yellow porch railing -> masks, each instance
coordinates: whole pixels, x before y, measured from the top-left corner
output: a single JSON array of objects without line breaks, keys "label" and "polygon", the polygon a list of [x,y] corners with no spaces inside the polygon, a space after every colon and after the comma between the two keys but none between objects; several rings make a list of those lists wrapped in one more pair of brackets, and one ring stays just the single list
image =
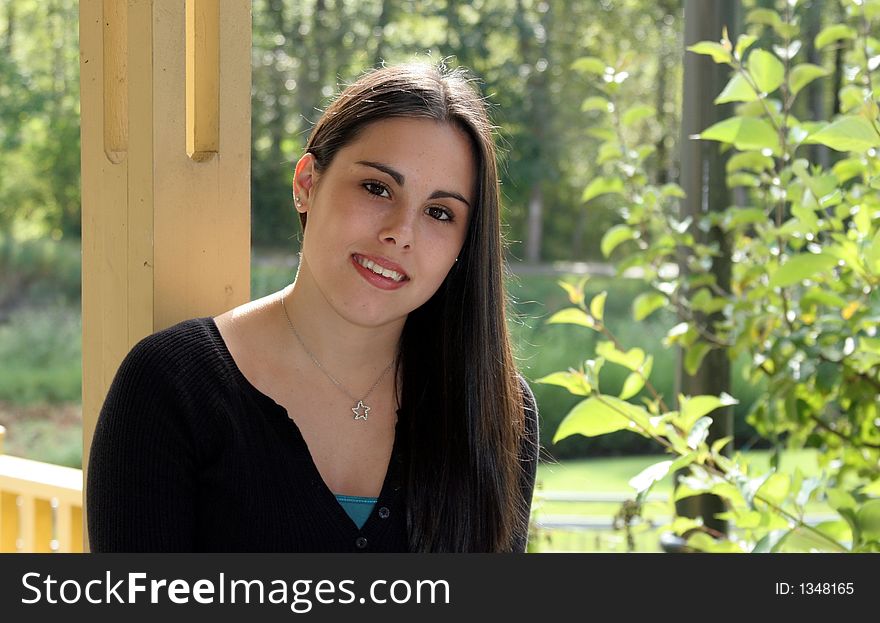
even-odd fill
[{"label": "yellow porch railing", "polygon": [[0,425],[0,552],[82,552],[82,471],[3,454],[3,440],[6,430]]}]

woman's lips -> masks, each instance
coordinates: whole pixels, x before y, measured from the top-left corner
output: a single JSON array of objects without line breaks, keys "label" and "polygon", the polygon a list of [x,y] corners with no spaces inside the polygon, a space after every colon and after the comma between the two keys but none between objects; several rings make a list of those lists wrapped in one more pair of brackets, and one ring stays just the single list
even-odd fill
[{"label": "woman's lips", "polygon": [[[351,262],[355,268],[367,282],[380,289],[387,290],[395,290],[404,286],[410,280],[401,269],[386,265],[386,263],[377,261],[370,257],[356,254],[351,256]],[[376,273],[360,264],[357,257],[371,260],[378,265],[394,270],[400,274],[404,275],[403,279],[397,282],[393,279]]]}]

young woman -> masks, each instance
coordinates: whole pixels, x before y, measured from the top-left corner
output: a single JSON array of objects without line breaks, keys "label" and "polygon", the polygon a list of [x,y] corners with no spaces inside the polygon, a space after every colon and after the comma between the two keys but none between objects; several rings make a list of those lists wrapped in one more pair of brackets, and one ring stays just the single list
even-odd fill
[{"label": "young woman", "polygon": [[321,116],[294,171],[293,198],[304,230],[301,260],[293,285],[218,316],[187,321],[143,339],[124,360],[111,387],[97,424],[88,471],[88,526],[92,551],[328,551],[507,552],[525,550],[538,450],[538,423],[534,397],[514,367],[506,324],[498,182],[492,130],[483,101],[463,73],[418,64],[373,70],[346,89]]}]

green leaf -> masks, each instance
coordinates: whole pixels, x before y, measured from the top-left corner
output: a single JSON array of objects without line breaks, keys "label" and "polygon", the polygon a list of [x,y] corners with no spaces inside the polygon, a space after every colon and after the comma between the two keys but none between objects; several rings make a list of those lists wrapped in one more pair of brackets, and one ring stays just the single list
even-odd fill
[{"label": "green leaf", "polygon": [[557,284],[565,290],[568,295],[570,302],[574,305],[580,305],[584,299],[584,287],[589,278],[589,275],[584,275],[575,283],[571,283],[561,280],[557,281]]},{"label": "green leaf", "polygon": [[686,517],[676,517],[671,526],[672,531],[679,535],[683,535],[684,533],[704,525],[700,518],[695,519]]},{"label": "green leaf", "polygon": [[663,479],[668,474],[673,461],[671,460],[664,460],[649,466],[641,471],[638,475],[629,480],[629,485],[633,487],[637,492],[641,492],[649,488],[656,482]]},{"label": "green leaf", "polygon": [[700,418],[707,415],[716,409],[727,406],[738,404],[738,400],[723,392],[720,396],[704,395],[700,395],[691,397],[679,396],[680,414],[681,427],[686,431],[689,431],[695,422]]},{"label": "green leaf", "polygon": [[640,369],[646,361],[645,352],[639,348],[632,348],[625,353],[621,351],[610,341],[603,341],[596,345],[596,353],[607,360],[622,366],[634,372]]},{"label": "green leaf", "polygon": [[561,440],[573,435],[578,434],[588,437],[598,436],[627,428],[628,422],[626,418],[605,405],[596,398],[592,397],[580,402],[568,413],[560,424],[553,438],[553,444],[557,443]]},{"label": "green leaf", "polygon": [[757,100],[760,96],[740,73],[736,73],[730,80],[719,95],[715,98],[714,103],[719,104],[730,102],[748,102]]},{"label": "green leaf", "polygon": [[732,143],[738,150],[755,150],[770,149],[775,153],[779,153],[779,142],[777,133],[769,123],[763,120],[749,117],[733,117],[715,124],[703,131],[698,137],[704,140],[714,140],[726,143]]},{"label": "green leaf", "polygon": [[850,115],[842,117],[809,136],[804,142],[822,144],[838,151],[847,151],[864,152],[874,147],[880,146],[880,136],[869,121],[859,115]]},{"label": "green leaf", "polygon": [[686,48],[687,50],[697,54],[708,55],[717,63],[730,63],[732,60],[731,53],[720,44],[712,41],[702,41]]},{"label": "green leaf", "polygon": [[578,434],[589,437],[597,436],[620,430],[637,428],[621,411],[638,421],[644,428],[649,428],[648,414],[645,409],[610,396],[602,396],[602,398],[592,397],[581,402],[572,409],[564,418],[554,436],[553,443],[572,435]]},{"label": "green leaf", "polygon": [[545,384],[559,386],[564,388],[574,395],[588,396],[593,391],[583,374],[571,371],[565,372],[561,371],[555,372],[536,380],[535,382]]},{"label": "green leaf", "polygon": [[800,527],[788,531],[785,535],[774,547],[771,551],[775,553],[806,553],[838,552],[841,550],[836,547],[828,540],[818,535],[813,532]]},{"label": "green leaf", "polygon": [[802,253],[793,256],[784,264],[770,275],[769,287],[787,287],[799,283],[820,273],[827,271],[836,265],[838,261],[835,257],[825,253],[814,254],[810,253]]},{"label": "green leaf", "polygon": [[849,180],[859,175],[863,175],[866,171],[866,163],[860,158],[846,158],[835,163],[832,168],[832,172],[837,179],[838,184],[843,184]]},{"label": "green leaf", "polygon": [[880,499],[874,499],[864,503],[862,507],[857,511],[856,516],[862,538],[862,542],[875,541],[880,541]]},{"label": "green leaf", "polygon": [[777,89],[784,81],[784,66],[774,54],[761,49],[756,49],[750,54],[747,61],[747,67],[753,78],[757,87],[763,92],[767,93],[771,93]]},{"label": "green leaf", "polygon": [[857,503],[854,497],[846,490],[840,488],[826,489],[826,497],[830,506],[839,512],[842,510],[855,510],[857,507]]},{"label": "green leaf", "polygon": [[619,398],[623,400],[627,400],[638,394],[645,385],[645,381],[641,373],[637,372],[632,372],[627,377],[623,385]]},{"label": "green leaf", "polygon": [[600,146],[597,161],[600,165],[612,160],[616,160],[622,157],[623,153],[619,145],[616,141],[609,141],[604,143]]},{"label": "green leaf", "polygon": [[769,26],[777,30],[784,24],[779,14],[774,10],[766,8],[758,8],[750,11],[745,18],[747,23],[761,24]]},{"label": "green leaf", "polygon": [[711,448],[712,453],[717,453],[721,451],[729,442],[733,440],[733,436],[725,436],[725,437],[715,440],[712,445]]},{"label": "green leaf", "polygon": [[733,228],[742,225],[768,222],[768,217],[761,208],[737,208],[730,209],[724,223],[727,229]]},{"label": "green leaf", "polygon": [[757,491],[755,496],[759,496],[766,501],[778,506],[783,502],[788,494],[790,485],[790,479],[788,475],[779,473],[775,473],[770,475]]},{"label": "green leaf", "polygon": [[606,63],[595,57],[584,57],[576,60],[571,66],[573,70],[596,74],[600,76],[604,74],[606,69]]},{"label": "green leaf", "polygon": [[604,257],[608,258],[615,248],[624,242],[636,238],[636,232],[626,225],[618,224],[607,231],[603,236],[601,242],[601,251]]},{"label": "green leaf", "polygon": [[691,300],[691,309],[710,314],[723,310],[728,304],[728,299],[721,297],[713,297],[708,288],[701,288]]},{"label": "green leaf", "polygon": [[843,520],[834,520],[821,522],[815,525],[815,529],[829,536],[840,544],[852,543],[853,539],[853,533],[851,528],[847,522]]},{"label": "green leaf", "polygon": [[758,541],[750,553],[769,553],[775,550],[780,540],[787,534],[787,530],[777,530],[768,533]]},{"label": "green leaf", "polygon": [[705,416],[698,419],[688,433],[687,442],[688,447],[695,450],[705,441],[709,433],[709,429],[713,421],[711,417]]},{"label": "green leaf", "polygon": [[607,291],[603,291],[595,296],[591,301],[590,306],[590,311],[594,319],[600,322],[603,322],[605,301],[607,297]]},{"label": "green leaf", "polygon": [[650,315],[655,311],[666,306],[669,300],[663,295],[655,291],[643,293],[636,297],[633,303],[633,313],[635,321],[641,321]]},{"label": "green leaf", "polygon": [[689,375],[696,375],[704,358],[712,349],[711,345],[710,345],[705,342],[698,342],[687,349],[684,360],[684,365],[685,369]]},{"label": "green leaf", "polygon": [[811,82],[820,77],[827,76],[829,72],[823,68],[819,66],[807,63],[802,63],[794,67],[791,71],[789,77],[789,87],[792,95],[795,95]]},{"label": "green leaf", "polygon": [[646,383],[645,379],[649,378],[652,370],[653,360],[653,356],[648,355],[644,363],[639,370],[630,373],[625,381],[621,392],[619,398],[623,400],[627,400],[640,392]]},{"label": "green leaf", "polygon": [[610,178],[600,177],[593,180],[584,191],[581,198],[584,203],[600,195],[612,193],[622,194],[624,189],[622,180],[618,178]]},{"label": "green leaf", "polygon": [[774,163],[772,158],[764,155],[757,151],[745,151],[732,155],[729,159],[726,165],[726,171],[729,173],[745,169],[760,172],[773,169]]},{"label": "green leaf", "polygon": [[710,553],[744,553],[741,547],[731,540],[725,539],[716,540],[704,532],[695,532],[689,538],[687,542],[688,546],[698,551]]},{"label": "green leaf", "polygon": [[597,96],[586,97],[581,106],[581,111],[584,112],[592,111],[611,112],[613,109],[613,105],[605,98]]},{"label": "green leaf", "polygon": [[867,90],[855,84],[848,84],[839,90],[840,111],[844,113],[848,113],[857,108],[861,107],[868,94]]},{"label": "green leaf", "polygon": [[630,126],[641,120],[654,116],[657,113],[654,107],[646,105],[635,105],[627,110],[622,117],[622,122],[624,126]]},{"label": "green leaf", "polygon": [[757,40],[757,36],[746,34],[740,34],[734,48],[734,54],[737,59],[741,59],[748,48]]},{"label": "green leaf", "polygon": [[597,326],[591,317],[586,314],[583,310],[576,308],[567,308],[555,313],[547,321],[548,324],[573,324],[593,329]]},{"label": "green leaf", "polygon": [[880,275],[880,231],[878,231],[874,238],[865,250],[865,264],[867,264],[869,270],[876,275]]},{"label": "green leaf", "polygon": [[843,39],[855,39],[857,34],[855,30],[846,24],[834,24],[821,30],[815,38],[814,44],[817,49],[821,49],[834,42]]},{"label": "green leaf", "polygon": [[847,304],[845,299],[833,292],[817,287],[813,287],[804,294],[801,300],[802,306],[808,306],[811,304],[819,304],[837,308],[843,308]]},{"label": "green leaf", "polygon": [[682,188],[678,184],[672,183],[666,183],[661,189],[661,196],[666,197],[685,198],[686,194]]},{"label": "green leaf", "polygon": [[690,452],[690,453],[680,456],[674,461],[669,470],[674,472],[690,465],[696,461],[700,453],[694,452]]}]

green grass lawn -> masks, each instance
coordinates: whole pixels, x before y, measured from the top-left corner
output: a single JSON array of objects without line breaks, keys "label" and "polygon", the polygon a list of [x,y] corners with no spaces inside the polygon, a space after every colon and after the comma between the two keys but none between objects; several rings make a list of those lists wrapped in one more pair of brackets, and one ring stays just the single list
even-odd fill
[{"label": "green grass lawn", "polygon": [[[535,503],[533,507],[534,517],[572,515],[612,519],[620,508],[620,504],[600,502],[593,503],[544,501],[539,500],[541,492],[618,493],[636,495],[628,481],[648,466],[665,459],[664,454],[568,461],[552,464],[540,464],[538,470]],[[538,551],[626,551],[625,535],[622,531],[600,530],[553,530],[532,534],[533,547]],[[798,467],[806,477],[820,474],[815,450],[786,451],[780,459],[780,472],[791,473]],[[636,551],[659,552],[659,530],[644,524],[635,535]],[[643,517],[656,523],[673,514],[674,508],[672,502],[648,502],[643,509]],[[765,473],[769,469],[770,451],[753,451],[744,455],[745,460],[758,473]],[[670,496],[672,492],[672,474],[655,484],[652,493]],[[807,504],[807,513],[826,513],[832,511],[825,503],[812,501]]]},{"label": "green grass lawn", "polygon": [[[642,456],[615,457],[567,461],[556,464],[539,464],[537,479],[546,490],[563,491],[612,492],[630,491],[629,480],[650,465],[669,458],[665,455],[648,455]],[[799,467],[806,476],[818,475],[819,471],[815,450],[785,451],[780,460],[780,471],[789,472]],[[753,451],[744,455],[749,463],[758,471],[766,471],[769,467],[770,451]],[[656,484],[653,491],[667,493],[671,492],[672,476],[670,475]]]}]

